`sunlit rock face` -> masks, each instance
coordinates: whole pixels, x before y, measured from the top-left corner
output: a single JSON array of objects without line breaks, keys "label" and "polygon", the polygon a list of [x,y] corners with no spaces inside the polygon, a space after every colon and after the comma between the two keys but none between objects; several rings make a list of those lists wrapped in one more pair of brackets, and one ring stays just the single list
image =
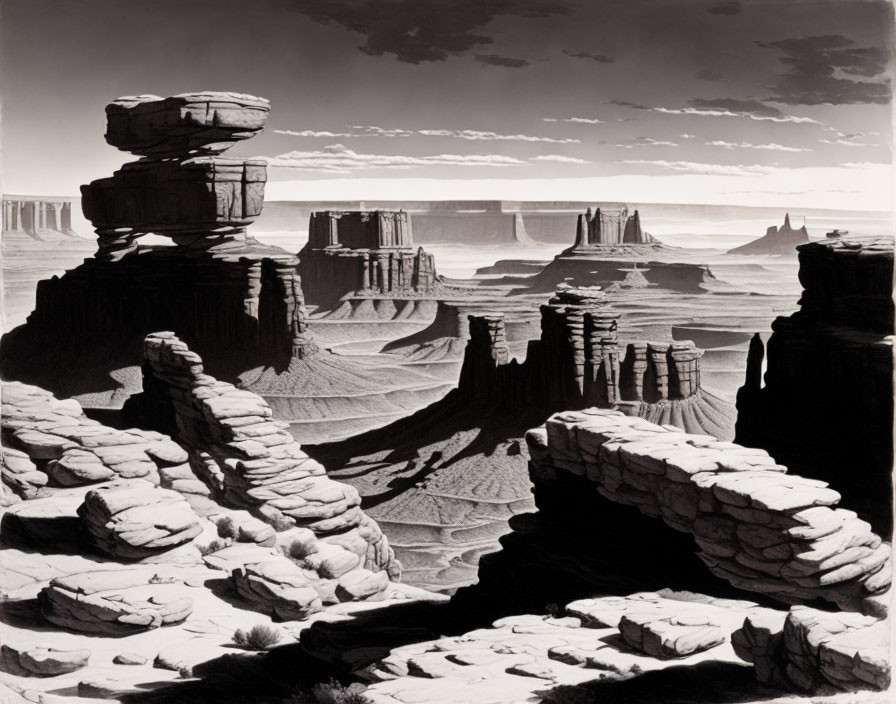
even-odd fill
[{"label": "sunlit rock face", "polygon": [[409,214],[403,211],[322,211],[312,213],[309,223],[309,241],[299,254],[300,268],[309,300],[322,305],[332,305],[346,294],[355,293],[378,296],[412,297],[434,293],[439,287],[433,256],[420,247],[415,252]]},{"label": "sunlit rock face", "polygon": [[793,228],[788,213],[781,227],[771,226],[767,228],[766,235],[729,251],[728,254],[749,255],[796,255],[798,246],[809,242],[809,236],[805,225],[799,228]]},{"label": "sunlit rock face", "polygon": [[[738,394],[737,442],[764,449],[799,473],[828,481],[844,496],[844,501],[886,536],[893,530],[890,503],[891,490],[893,411],[893,239],[849,237],[811,243],[799,247],[800,281],[804,288],[798,313],[775,319],[766,349],[755,339],[749,356],[746,383]],[[764,352],[768,356],[763,385],[762,365]]]}]

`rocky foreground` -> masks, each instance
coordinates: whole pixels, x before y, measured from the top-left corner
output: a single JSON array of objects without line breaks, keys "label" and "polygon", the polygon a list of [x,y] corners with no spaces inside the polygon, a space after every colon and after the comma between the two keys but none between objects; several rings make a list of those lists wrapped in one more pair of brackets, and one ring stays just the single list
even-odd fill
[{"label": "rocky foreground", "polygon": [[267,626],[274,640],[261,645],[286,644],[312,619],[339,617],[370,602],[385,604],[438,597],[397,583],[401,569],[378,526],[359,509],[357,491],[330,478],[271,417],[271,410],[261,398],[202,374],[201,361],[173,336],[161,334],[147,341],[157,392],[164,371],[178,402],[170,419],[178,429],[201,428],[203,451],[179,437],[180,444],[160,432],[111,428],[85,416],[76,401],[55,399],[48,391],[18,383],[2,384],[2,518],[0,522],[0,644],[0,701],[54,702],[73,697],[116,699],[190,677],[195,666],[231,654],[249,654],[253,648],[237,632]]}]

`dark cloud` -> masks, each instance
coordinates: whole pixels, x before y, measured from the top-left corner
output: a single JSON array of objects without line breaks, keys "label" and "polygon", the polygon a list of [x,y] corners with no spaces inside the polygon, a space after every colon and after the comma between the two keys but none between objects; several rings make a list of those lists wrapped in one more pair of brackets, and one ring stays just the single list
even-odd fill
[{"label": "dark cloud", "polygon": [[701,69],[695,73],[695,78],[702,80],[715,82],[720,81],[725,81],[730,80],[724,76],[710,69]]},{"label": "dark cloud", "polygon": [[488,65],[510,67],[516,68],[525,66],[530,64],[527,60],[517,58],[507,57],[495,54],[475,54],[474,61]]},{"label": "dark cloud", "polygon": [[613,100],[609,102],[614,105],[640,110],[648,110],[653,109],[648,106],[627,101],[619,100]]},{"label": "dark cloud", "polygon": [[724,15],[736,15],[741,13],[742,9],[741,3],[737,0],[729,0],[731,1],[722,2],[711,6],[706,10],[710,13]]},{"label": "dark cloud", "polygon": [[689,100],[688,105],[694,108],[710,110],[722,110],[736,113],[740,113],[765,117],[782,117],[785,115],[780,110],[757,100],[749,99],[744,100],[727,98],[711,99],[698,99]]},{"label": "dark cloud", "polygon": [[853,47],[853,41],[842,35],[831,34],[769,42],[756,42],[760,47],[777,50],[783,53],[779,60],[790,68],[788,72],[780,76],[773,88],[777,94],[772,99],[783,103],[808,105],[869,103],[886,104],[891,100],[890,79],[881,77],[877,80],[855,80],[878,77],[885,71],[890,57],[887,50],[877,47]]},{"label": "dark cloud", "polygon": [[590,53],[588,52],[574,52],[564,49],[562,53],[573,58],[586,59],[601,63],[613,63],[616,58],[607,55]]},{"label": "dark cloud", "polygon": [[[431,0],[424,2],[420,0],[299,0],[295,5],[295,10],[322,24],[335,24],[366,36],[366,43],[358,47],[365,53],[377,56],[393,54],[401,61],[412,63],[443,60],[452,55],[461,55],[476,47],[491,44],[494,39],[479,31],[497,17],[505,15],[533,18],[540,18],[569,12],[570,0]],[[521,66],[527,63],[501,63],[476,58],[482,62],[508,66]],[[514,62],[521,60],[507,59]]]}]

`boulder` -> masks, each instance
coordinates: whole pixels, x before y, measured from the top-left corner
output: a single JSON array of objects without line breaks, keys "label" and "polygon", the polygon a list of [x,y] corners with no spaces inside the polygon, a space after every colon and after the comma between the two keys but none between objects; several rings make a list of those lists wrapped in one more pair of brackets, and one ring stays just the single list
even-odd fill
[{"label": "boulder", "polygon": [[87,665],[91,655],[91,651],[86,649],[74,650],[63,650],[41,646],[30,648],[16,648],[4,643],[0,648],[0,664],[5,671],[15,675],[47,677],[70,673],[80,669]]},{"label": "boulder", "polygon": [[150,557],[188,542],[200,534],[202,530],[199,520],[186,500],[175,491],[158,488],[146,481],[136,480],[123,484],[116,484],[89,491],[78,511],[88,532],[99,549],[106,554],[119,559],[134,560]]},{"label": "boulder", "polygon": [[238,594],[251,603],[260,611],[282,621],[295,620],[303,620],[322,609],[321,598],[315,586],[315,582],[295,564],[286,558],[281,556],[252,564],[246,564],[233,570],[232,575],[233,584]]},{"label": "boulder", "polygon": [[634,649],[660,659],[679,658],[714,648],[726,641],[726,635],[720,627],[704,616],[695,615],[658,618],[653,614],[627,614],[620,620],[619,629],[626,643]]},{"label": "boulder", "polygon": [[108,636],[117,636],[183,622],[192,611],[193,603],[188,594],[188,588],[174,575],[157,566],[135,566],[123,569],[99,570],[55,578],[39,593],[38,600],[43,617],[52,624],[70,630]]}]

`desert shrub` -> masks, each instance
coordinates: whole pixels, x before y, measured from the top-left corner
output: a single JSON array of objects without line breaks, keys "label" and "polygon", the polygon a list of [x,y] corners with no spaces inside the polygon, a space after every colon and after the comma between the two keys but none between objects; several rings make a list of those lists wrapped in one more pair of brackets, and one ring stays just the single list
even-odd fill
[{"label": "desert shrub", "polygon": [[555,603],[546,603],[544,609],[546,614],[551,617],[556,618],[562,617],[564,613],[564,609]]},{"label": "desert shrub", "polygon": [[183,679],[188,679],[193,677],[193,673],[192,669],[188,666],[182,666],[178,668],[179,677]]},{"label": "desert shrub", "polygon": [[248,632],[238,629],[234,632],[232,639],[235,644],[245,647],[249,649],[259,651],[267,649],[281,640],[282,634],[277,628],[263,624],[259,624],[252,627]]},{"label": "desert shrub", "polygon": [[219,537],[224,538],[236,539],[238,536],[238,528],[233,520],[230,516],[226,516],[218,520],[216,524]]},{"label": "desert shrub", "polygon": [[329,682],[315,684],[310,690],[306,688],[298,689],[282,704],[372,704],[371,700],[363,694],[364,686],[358,683],[354,683],[347,686],[332,678]]},{"label": "desert shrub", "polygon": [[198,548],[201,555],[208,555],[216,552],[230,546],[232,544],[227,540],[216,539],[204,546],[200,545]]}]

